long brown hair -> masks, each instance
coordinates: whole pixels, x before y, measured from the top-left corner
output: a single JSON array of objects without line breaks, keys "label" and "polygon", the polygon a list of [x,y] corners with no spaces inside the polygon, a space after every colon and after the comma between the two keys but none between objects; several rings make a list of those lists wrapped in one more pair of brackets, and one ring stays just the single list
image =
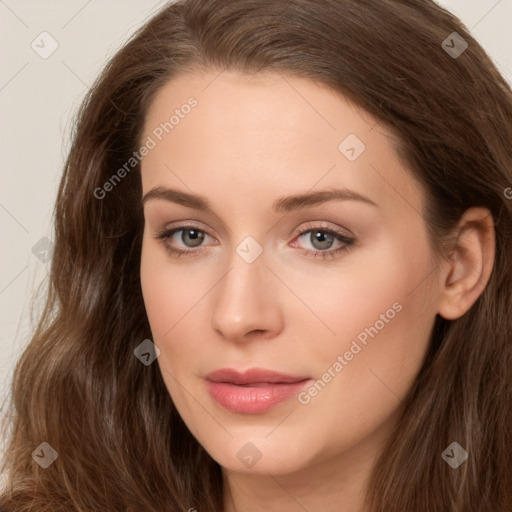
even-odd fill
[{"label": "long brown hair", "polygon": [[[55,207],[55,245],[45,312],[14,372],[9,429],[11,434],[4,468],[9,478],[1,501],[7,511],[189,511],[219,512],[223,507],[221,468],[191,435],[173,405],[157,364],[145,366],[134,356],[134,349],[151,334],[143,303],[139,278],[142,220],[139,164],[101,200],[95,194],[140,146],[141,129],[152,98],[168,80],[193,68],[249,72],[274,71],[312,79],[342,93],[389,127],[400,140],[400,155],[423,185],[428,205],[425,216],[434,249],[442,254],[445,237],[468,207],[487,206],[494,217],[497,247],[492,276],[482,295],[467,313],[455,321],[436,318],[428,356],[406,400],[405,412],[372,474],[367,502],[373,512],[473,512],[502,512],[512,510],[512,192],[512,91],[488,56],[459,20],[429,0],[183,0],[167,5],[132,37],[109,63],[87,95],[79,112]],[[453,470],[440,455],[455,440],[468,452],[468,461]],[[59,453],[57,459],[45,470],[33,461],[32,452],[45,441]],[[464,49],[454,31],[469,44],[460,55],[449,54],[448,48]]]}]

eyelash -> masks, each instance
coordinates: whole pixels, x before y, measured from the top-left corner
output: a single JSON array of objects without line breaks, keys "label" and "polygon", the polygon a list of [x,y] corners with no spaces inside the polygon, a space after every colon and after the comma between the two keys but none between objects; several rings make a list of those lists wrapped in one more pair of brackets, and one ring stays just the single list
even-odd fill
[{"label": "eyelash", "polygon": [[[336,249],[323,251],[319,250],[303,250],[304,254],[308,256],[320,257],[326,260],[333,259],[339,254],[349,251],[355,243],[356,239],[348,236],[336,230],[330,228],[326,228],[316,225],[307,225],[297,233],[295,238],[299,238],[303,235],[310,232],[315,231],[334,236],[336,239],[344,244],[340,247]],[[185,249],[178,249],[167,244],[166,241],[176,233],[181,231],[192,230],[196,230],[202,233],[206,234],[206,232],[198,227],[193,225],[184,225],[178,227],[164,230],[158,233],[155,238],[161,241],[167,251],[172,255],[179,257],[185,255],[198,255],[203,252],[204,246],[197,249],[183,250]]]}]

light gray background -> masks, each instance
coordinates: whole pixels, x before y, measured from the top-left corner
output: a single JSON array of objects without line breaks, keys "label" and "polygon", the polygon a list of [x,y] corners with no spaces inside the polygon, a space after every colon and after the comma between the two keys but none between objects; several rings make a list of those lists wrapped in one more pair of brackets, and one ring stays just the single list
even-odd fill
[{"label": "light gray background", "polygon": [[[0,227],[2,238],[0,272],[0,402],[9,392],[9,383],[15,363],[29,339],[31,326],[30,303],[40,304],[34,296],[38,283],[44,283],[49,266],[32,253],[32,248],[43,237],[52,238],[51,217],[54,202],[70,137],[71,118],[88,88],[106,62],[137,28],[167,2],[160,0],[0,0],[0,39],[2,62],[0,70],[1,149]],[[504,75],[512,84],[512,0],[440,0],[440,4],[457,14],[493,58]],[[42,59],[30,46],[44,30],[58,42],[58,48],[48,59]],[[49,39],[44,48],[49,49]]]}]

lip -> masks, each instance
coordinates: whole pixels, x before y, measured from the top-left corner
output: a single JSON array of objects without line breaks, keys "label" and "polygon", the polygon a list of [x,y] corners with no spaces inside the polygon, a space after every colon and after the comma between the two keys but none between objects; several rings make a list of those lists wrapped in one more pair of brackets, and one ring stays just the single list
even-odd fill
[{"label": "lip", "polygon": [[296,395],[308,384],[313,380],[309,377],[288,375],[269,370],[254,368],[242,372],[229,368],[223,368],[210,373],[205,376],[207,390],[215,401],[232,412],[244,414],[252,414],[266,412],[280,403]]}]

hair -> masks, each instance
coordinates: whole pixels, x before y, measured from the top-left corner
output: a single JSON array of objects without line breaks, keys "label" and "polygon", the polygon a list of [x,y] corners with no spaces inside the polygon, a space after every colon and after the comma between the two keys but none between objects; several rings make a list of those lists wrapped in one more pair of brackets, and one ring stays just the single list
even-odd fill
[{"label": "hair", "polygon": [[[1,501],[6,511],[187,511],[191,508],[209,512],[223,510],[223,485],[221,469],[188,430],[172,402],[157,364],[145,366],[134,356],[134,349],[151,334],[140,286],[140,262],[142,226],[140,164],[101,201],[94,194],[138,149],[146,114],[157,92],[170,80],[193,70],[234,70],[246,73],[275,72],[310,79],[342,94],[385,125],[398,138],[397,152],[424,189],[426,204],[423,214],[435,253],[445,254],[448,238],[464,211],[476,205],[490,209],[495,224],[496,250],[493,271],[483,292],[467,313],[454,321],[436,317],[425,362],[406,398],[404,412],[372,472],[366,501],[372,512],[430,512],[435,510],[501,512],[512,510],[512,246],[512,202],[504,191],[512,185],[512,90],[489,57],[457,18],[429,0],[183,0],[168,4],[137,31],[106,66],[80,106],[54,210],[55,242],[45,306],[31,339],[16,366],[12,386],[8,447],[3,468],[8,474]],[[453,470],[440,455],[453,440],[468,452],[468,461]],[[44,441],[59,453],[55,462],[43,470],[30,455]],[[441,45],[455,31],[470,44],[463,54],[453,59]]]}]

